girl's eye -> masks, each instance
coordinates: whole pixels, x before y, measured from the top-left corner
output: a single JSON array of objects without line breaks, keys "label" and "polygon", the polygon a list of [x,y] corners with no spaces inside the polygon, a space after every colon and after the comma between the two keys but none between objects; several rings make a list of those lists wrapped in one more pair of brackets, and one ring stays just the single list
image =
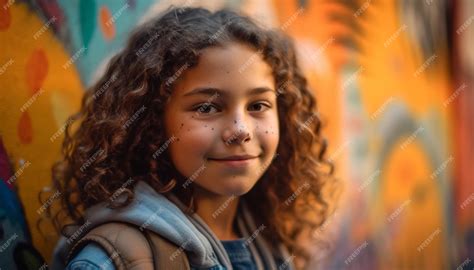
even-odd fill
[{"label": "girl's eye", "polygon": [[259,103],[255,103],[249,106],[251,107],[248,107],[252,110],[253,109],[257,111],[265,111],[267,109],[271,108],[271,106],[267,104],[262,102],[257,102]]},{"label": "girl's eye", "polygon": [[194,110],[195,111],[199,113],[205,114],[209,114],[214,113],[218,111],[218,109],[215,105],[208,103],[204,103],[195,107]]}]

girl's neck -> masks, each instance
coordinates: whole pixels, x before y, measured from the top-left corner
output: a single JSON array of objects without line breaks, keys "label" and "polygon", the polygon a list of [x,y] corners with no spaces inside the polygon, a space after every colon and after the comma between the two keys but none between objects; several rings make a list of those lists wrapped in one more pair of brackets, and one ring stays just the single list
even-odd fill
[{"label": "girl's neck", "polygon": [[234,240],[239,238],[239,236],[235,229],[234,223],[236,216],[239,200],[239,196],[224,196],[215,194],[197,187],[194,194],[194,202],[197,207],[196,213],[200,216],[213,232],[219,240]]}]

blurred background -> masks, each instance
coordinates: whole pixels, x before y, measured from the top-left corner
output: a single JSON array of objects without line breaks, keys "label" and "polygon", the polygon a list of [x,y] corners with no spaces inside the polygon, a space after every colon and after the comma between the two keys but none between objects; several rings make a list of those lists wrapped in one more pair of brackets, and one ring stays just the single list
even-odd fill
[{"label": "blurred background", "polygon": [[[299,54],[299,60],[316,95],[330,145],[328,156],[337,166],[336,176],[345,184],[337,212],[312,236],[326,243],[314,245],[314,257],[309,269],[472,269],[474,265],[474,119],[474,1],[468,0],[312,0],[221,0],[211,1],[93,0],[0,0],[0,269],[46,269],[57,237],[50,224],[43,221],[48,205],[40,205],[38,193],[51,182],[51,165],[57,160],[67,117],[78,110],[83,93],[100,75],[111,56],[122,48],[131,30],[138,24],[154,16],[172,4],[180,6],[201,6],[213,9],[225,7],[241,11],[266,26],[280,29],[293,37]],[[51,202],[61,196],[52,190],[43,198]]]}]

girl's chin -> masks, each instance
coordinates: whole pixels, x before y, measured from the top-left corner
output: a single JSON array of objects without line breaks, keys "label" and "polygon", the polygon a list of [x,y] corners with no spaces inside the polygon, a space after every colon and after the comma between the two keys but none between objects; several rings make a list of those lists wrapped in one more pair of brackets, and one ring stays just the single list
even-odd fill
[{"label": "girl's chin", "polygon": [[235,186],[235,185],[221,189],[221,195],[230,196],[242,196],[249,192],[253,186],[254,185],[249,185],[241,184],[243,185],[239,185]]},{"label": "girl's chin", "polygon": [[239,184],[236,185],[235,183],[232,185],[223,186],[217,187],[219,186],[213,186],[212,189],[207,189],[213,193],[223,196],[229,196],[227,197],[236,196],[240,196],[244,195],[250,191],[253,186],[254,185],[243,184],[245,183]]},{"label": "girl's chin", "polygon": [[258,181],[255,179],[251,179],[247,176],[235,176],[237,177],[229,176],[223,177],[221,176],[219,181],[213,182],[205,182],[199,181],[199,179],[194,182],[200,188],[206,191],[215,195],[226,196],[230,197],[231,196],[240,196],[244,195],[250,191]]}]

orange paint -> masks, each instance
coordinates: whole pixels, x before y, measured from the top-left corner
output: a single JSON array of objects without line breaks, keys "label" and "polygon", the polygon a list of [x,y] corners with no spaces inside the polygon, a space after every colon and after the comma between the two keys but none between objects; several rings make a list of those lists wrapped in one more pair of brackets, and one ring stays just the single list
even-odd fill
[{"label": "orange paint", "polygon": [[8,29],[11,23],[10,5],[12,4],[7,0],[0,0],[0,31],[3,31]]},{"label": "orange paint", "polygon": [[115,34],[115,26],[113,18],[110,11],[107,7],[104,6],[100,8],[99,16],[100,16],[99,20],[101,29],[105,39],[107,40],[111,40],[114,38]]},{"label": "orange paint", "polygon": [[27,62],[26,69],[26,81],[29,89],[32,95],[39,91],[43,84],[45,78],[46,78],[48,71],[48,61],[45,53],[43,49],[37,49],[31,54]]},{"label": "orange paint", "polygon": [[32,141],[32,124],[31,119],[28,112],[26,111],[21,114],[17,127],[18,135],[18,136],[21,143],[26,144],[30,144]]}]

